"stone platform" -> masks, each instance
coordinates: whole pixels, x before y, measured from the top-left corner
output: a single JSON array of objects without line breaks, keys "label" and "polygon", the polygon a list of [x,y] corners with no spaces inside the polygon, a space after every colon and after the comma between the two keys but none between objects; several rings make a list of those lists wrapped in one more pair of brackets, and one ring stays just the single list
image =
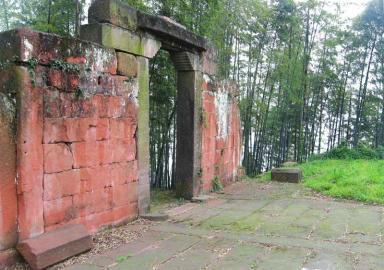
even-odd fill
[{"label": "stone platform", "polygon": [[264,184],[247,181],[227,187],[224,192],[215,199],[202,204],[188,204],[169,211],[170,220],[166,222],[156,223],[138,240],[90,259],[84,264],[73,265],[64,269],[70,270],[97,269],[158,269],[177,270],[215,269],[242,270],[246,269],[269,270],[289,269],[312,270],[316,269],[353,270],[384,269],[384,248],[384,208],[380,206],[370,206],[352,202],[334,200],[317,196],[300,185],[273,183]]}]

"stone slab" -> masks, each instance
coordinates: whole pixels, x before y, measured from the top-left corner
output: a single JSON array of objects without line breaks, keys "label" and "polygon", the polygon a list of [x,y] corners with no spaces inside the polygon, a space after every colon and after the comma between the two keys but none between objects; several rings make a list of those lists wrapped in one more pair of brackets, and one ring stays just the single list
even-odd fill
[{"label": "stone slab", "polygon": [[169,219],[169,215],[161,213],[147,213],[149,214],[144,214],[140,216],[142,218],[148,220],[157,222],[160,221],[165,221]]},{"label": "stone slab", "polygon": [[161,47],[161,42],[155,39],[147,34],[139,34],[123,28],[115,26],[111,24],[105,23],[100,24],[95,22],[94,24],[90,24],[81,26],[81,38],[88,41],[94,42],[109,48],[114,48],[114,49],[140,56],[143,56],[147,58],[153,58]]},{"label": "stone slab", "polygon": [[86,67],[95,72],[104,72],[116,74],[116,58],[115,51],[98,45],[76,39],[63,37],[52,34],[34,31],[26,28],[22,28],[0,33],[0,61],[21,62],[29,63],[32,59],[37,59],[39,64],[50,65],[52,60],[72,63],[76,62],[80,66]]},{"label": "stone slab", "polygon": [[272,170],[272,181],[283,182],[294,183],[298,183],[302,180],[303,176],[302,170],[301,169],[291,168],[277,168]]},{"label": "stone slab", "polygon": [[135,31],[137,27],[137,10],[122,2],[117,0],[98,0],[93,2],[88,12],[89,23],[106,22],[116,25],[124,28]]},{"label": "stone slab", "polygon": [[23,241],[18,244],[17,249],[33,269],[43,269],[71,257],[89,250],[92,248],[93,244],[91,236],[83,225],[69,225],[60,229],[44,234],[40,236]]}]

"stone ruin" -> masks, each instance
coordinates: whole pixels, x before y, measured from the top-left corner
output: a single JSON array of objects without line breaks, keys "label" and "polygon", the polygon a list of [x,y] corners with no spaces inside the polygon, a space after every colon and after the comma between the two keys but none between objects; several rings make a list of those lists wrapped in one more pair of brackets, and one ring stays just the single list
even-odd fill
[{"label": "stone ruin", "polygon": [[13,264],[18,254],[14,249],[18,243],[48,234],[53,235],[57,231],[71,224],[82,224],[92,233],[106,226],[123,224],[149,211],[150,197],[149,128],[149,61],[161,49],[169,51],[177,72],[177,157],[176,174],[178,195],[187,199],[211,191],[213,179],[219,179],[225,184],[232,182],[237,178],[240,164],[241,134],[239,110],[236,100],[238,89],[235,83],[217,80],[216,53],[208,41],[167,18],[147,14],[132,8],[116,0],[96,0],[89,10],[89,24],[81,27],[81,40],[23,29],[0,33],[0,266]]}]

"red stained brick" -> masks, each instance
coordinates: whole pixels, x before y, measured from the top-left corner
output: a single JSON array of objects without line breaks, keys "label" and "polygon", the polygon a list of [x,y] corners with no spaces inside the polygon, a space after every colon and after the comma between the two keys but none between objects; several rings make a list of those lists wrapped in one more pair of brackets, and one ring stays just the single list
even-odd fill
[{"label": "red stained brick", "polygon": [[121,206],[126,205],[132,203],[136,203],[138,200],[137,185],[139,184],[136,182],[130,182],[132,183],[122,185],[118,185],[113,187],[113,203],[115,207],[117,206]]},{"label": "red stained brick", "polygon": [[135,139],[131,138],[133,139],[123,139],[115,140],[111,141],[111,148],[113,148],[113,162],[119,162],[132,161],[136,159],[136,144]]},{"label": "red stained brick", "polygon": [[53,200],[58,199],[80,193],[80,170],[73,170],[64,172],[52,174],[46,174],[44,177],[44,200],[48,201],[49,200]]},{"label": "red stained brick", "polygon": [[[1,182],[0,187],[0,250],[10,248],[16,244],[17,240],[17,201],[16,188],[13,177],[12,181],[5,182]],[[1,172],[0,175],[0,181],[5,179],[1,179]]]},{"label": "red stained brick", "polygon": [[82,142],[78,143],[73,143],[71,146],[72,151],[74,160],[74,168],[94,167],[99,165],[98,152],[99,154],[99,146],[97,142]]},{"label": "red stained brick", "polygon": [[44,90],[44,116],[50,118],[57,118],[61,117],[61,104],[60,95],[59,91],[52,89],[48,89]]},{"label": "red stained brick", "polygon": [[20,66],[17,71],[21,85],[20,86],[19,95],[17,134],[17,162],[16,162],[18,178],[18,182],[17,191],[19,195],[18,202],[19,239],[29,238],[44,232],[42,193],[43,181],[43,147],[42,143],[43,135],[43,91],[38,88],[34,88],[31,83],[31,79],[27,69]]},{"label": "red stained brick", "polygon": [[138,217],[138,208],[137,204],[131,204],[119,207],[103,212],[91,215],[85,217],[82,222],[91,232],[95,232],[103,226],[108,225],[119,225],[124,222],[133,220]]},{"label": "red stained brick", "polygon": [[89,192],[95,190],[102,189],[111,186],[112,180],[112,176],[115,172],[114,168],[116,167],[113,165],[108,165],[106,166],[101,166],[88,168],[84,168],[80,169],[81,187],[81,193],[85,192]]},{"label": "red stained brick", "polygon": [[61,199],[50,201],[45,201],[44,204],[44,214],[45,226],[49,226],[66,222],[74,218],[75,216],[75,208],[73,207],[72,196],[68,197],[66,197]]},{"label": "red stained brick", "polygon": [[65,119],[46,119],[44,129],[44,143],[67,142],[79,142],[101,140],[105,140],[109,139],[110,135],[109,126],[109,119],[77,118],[69,118]]},{"label": "red stained brick", "polygon": [[42,198],[43,196],[43,190],[42,186],[35,186],[33,191],[21,193],[18,197],[18,220],[19,236],[19,240],[27,239],[44,233],[44,224],[43,211],[44,207]]},{"label": "red stained brick", "polygon": [[134,138],[136,133],[137,125],[136,119],[128,118],[119,118],[117,119],[110,119],[110,123],[111,137],[113,139],[117,139]]},{"label": "red stained brick", "polygon": [[81,56],[70,56],[65,59],[66,62],[74,64],[83,65],[87,63],[87,59],[85,57]]},{"label": "red stained brick", "polygon": [[82,217],[101,212],[108,210],[112,208],[112,190],[109,188],[104,188],[89,192],[78,194],[74,196],[73,201],[77,212],[79,217]]},{"label": "red stained brick", "polygon": [[73,159],[72,154],[70,150],[70,147],[62,143],[57,144],[44,144],[44,169],[45,173],[52,173],[66,171],[72,169],[73,163]]},{"label": "red stained brick", "polygon": [[122,117],[135,119],[136,123],[137,122],[138,116],[138,111],[137,102],[138,102],[135,97],[130,97],[132,98],[124,99],[125,103],[124,107],[122,109]]},{"label": "red stained brick", "polygon": [[96,138],[98,141],[102,140],[106,140],[110,138],[110,127],[109,120],[107,119],[98,119],[96,125]]}]

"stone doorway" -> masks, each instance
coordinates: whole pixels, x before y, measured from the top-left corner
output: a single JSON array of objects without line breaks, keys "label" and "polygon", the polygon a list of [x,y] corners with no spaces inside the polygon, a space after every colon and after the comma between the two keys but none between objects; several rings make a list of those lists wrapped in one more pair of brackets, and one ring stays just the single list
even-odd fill
[{"label": "stone doorway", "polygon": [[[139,212],[144,213],[149,210],[150,196],[150,173],[149,87],[150,60],[162,49],[169,52],[177,74],[177,123],[176,170],[175,175],[177,196],[189,199],[199,194],[200,190],[201,164],[201,125],[200,121],[202,101],[201,90],[203,83],[203,71],[205,53],[210,47],[205,39],[187,30],[182,26],[167,18],[150,15],[134,9],[127,5],[115,0],[100,0],[94,2],[89,11],[89,18],[90,24],[82,27],[82,38],[98,43],[106,47],[114,48],[118,54],[128,54],[136,57],[138,65],[138,119],[137,146],[139,181],[138,189],[139,203]],[[118,67],[131,64],[124,61],[118,57]]]}]

